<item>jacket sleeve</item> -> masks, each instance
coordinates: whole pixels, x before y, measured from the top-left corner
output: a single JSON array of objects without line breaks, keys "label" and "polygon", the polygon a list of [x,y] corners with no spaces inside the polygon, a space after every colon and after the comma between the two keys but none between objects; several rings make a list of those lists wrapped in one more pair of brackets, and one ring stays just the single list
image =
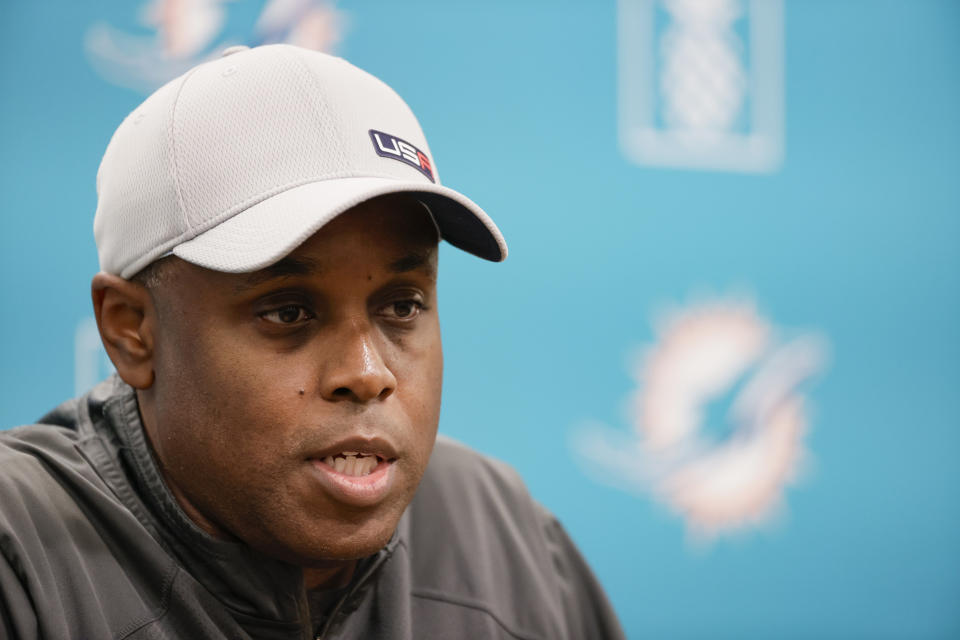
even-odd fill
[{"label": "jacket sleeve", "polygon": [[602,587],[579,551],[559,521],[545,509],[541,507],[545,523],[545,536],[553,561],[565,613],[568,638],[587,638],[601,640],[620,640],[626,637]]},{"label": "jacket sleeve", "polygon": [[36,616],[28,594],[21,581],[7,557],[5,546],[0,538],[0,640],[34,640],[39,638],[38,628]]}]

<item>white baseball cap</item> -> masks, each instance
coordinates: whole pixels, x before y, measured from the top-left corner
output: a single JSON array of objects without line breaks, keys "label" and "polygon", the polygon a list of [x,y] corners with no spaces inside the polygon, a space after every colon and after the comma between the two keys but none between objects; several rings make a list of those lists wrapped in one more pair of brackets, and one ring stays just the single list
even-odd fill
[{"label": "white baseball cap", "polygon": [[93,227],[102,271],[128,278],[162,256],[172,254],[201,267],[224,272],[249,272],[270,265],[286,255],[337,215],[371,198],[388,193],[409,192],[430,210],[442,238],[459,248],[491,261],[502,261],[508,249],[498,228],[480,207],[461,194],[440,184],[436,164],[415,116],[403,100],[383,82],[338,57],[280,43],[253,48],[231,47],[221,58],[201,64],[157,90],[121,123],[106,149],[97,176],[98,204]]}]

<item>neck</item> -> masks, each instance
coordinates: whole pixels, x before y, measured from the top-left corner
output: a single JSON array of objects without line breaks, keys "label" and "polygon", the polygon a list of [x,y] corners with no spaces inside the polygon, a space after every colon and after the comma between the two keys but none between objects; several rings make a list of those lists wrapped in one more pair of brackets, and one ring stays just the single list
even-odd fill
[{"label": "neck", "polygon": [[317,590],[341,588],[349,584],[357,565],[358,560],[347,560],[345,561],[331,561],[329,566],[304,568],[304,584],[307,590]]}]

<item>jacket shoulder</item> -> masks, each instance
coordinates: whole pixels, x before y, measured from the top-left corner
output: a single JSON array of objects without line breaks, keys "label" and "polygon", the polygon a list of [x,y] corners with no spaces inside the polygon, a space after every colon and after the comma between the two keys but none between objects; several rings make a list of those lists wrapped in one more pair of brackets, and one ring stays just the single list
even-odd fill
[{"label": "jacket shoulder", "polygon": [[41,637],[75,638],[116,637],[115,630],[132,628],[155,615],[164,599],[175,566],[133,514],[116,498],[84,453],[83,441],[96,436],[82,428],[74,428],[61,413],[62,424],[50,423],[22,426],[0,433],[0,619],[5,611],[14,612],[13,627],[20,630],[14,636],[35,637],[23,629],[36,629]]},{"label": "jacket shoulder", "polygon": [[483,455],[446,437],[439,438],[419,489],[405,516],[401,536],[409,555],[413,617],[423,627],[414,637],[447,637],[470,630],[470,637],[508,636],[518,638],[623,638],[623,633],[599,583],[560,523],[549,511],[532,498],[519,474],[511,466]]},{"label": "jacket shoulder", "polygon": [[0,495],[5,499],[0,502],[0,516],[17,503],[11,501],[14,494],[26,499],[30,496],[46,496],[56,483],[55,472],[63,466],[75,468],[81,457],[75,446],[77,442],[77,432],[69,428],[45,424],[36,424],[17,427],[0,433]]},{"label": "jacket shoulder", "polygon": [[499,628],[519,637],[565,637],[557,625],[563,616],[561,600],[554,574],[546,520],[547,512],[532,499],[518,473],[508,465],[483,455],[442,436],[437,442],[426,473],[405,517],[404,543],[408,548],[411,570],[414,609],[421,620],[462,619],[466,610],[479,612]]},{"label": "jacket shoulder", "polygon": [[[68,427],[45,424],[37,424],[17,427],[0,433],[0,536],[6,544],[5,550],[10,552],[12,541],[16,540],[21,549],[43,547],[56,532],[70,540],[89,525],[80,505],[89,503],[91,497],[99,497],[107,493],[106,488],[95,470],[81,452],[79,432]],[[25,532],[34,532],[35,536],[28,536]]]}]

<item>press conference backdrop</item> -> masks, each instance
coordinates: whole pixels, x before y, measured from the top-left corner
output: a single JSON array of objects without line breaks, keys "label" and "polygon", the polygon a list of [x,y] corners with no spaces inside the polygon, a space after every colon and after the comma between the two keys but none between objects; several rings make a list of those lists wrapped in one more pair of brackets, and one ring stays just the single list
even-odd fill
[{"label": "press conference backdrop", "polygon": [[951,0],[652,0],[517,2],[324,2],[313,0],[35,2],[6,0],[0,7],[0,346],[0,426],[30,422],[110,372],[90,317],[89,280],[98,268],[92,234],[96,168],[114,127],[151,89],[230,44],[287,41],[338,53],[394,85],[420,116],[443,181],[474,198],[498,221],[511,246],[508,262],[495,266],[446,248],[441,252],[441,301],[447,364],[441,430],[518,467],[536,497],[559,515],[602,580],[631,638],[960,638],[960,84],[960,3]]}]

